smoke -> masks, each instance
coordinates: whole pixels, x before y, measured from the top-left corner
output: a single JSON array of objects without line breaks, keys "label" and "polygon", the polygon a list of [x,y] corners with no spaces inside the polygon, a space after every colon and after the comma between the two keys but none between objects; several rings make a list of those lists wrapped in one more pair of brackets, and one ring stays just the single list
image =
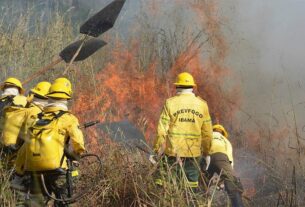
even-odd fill
[{"label": "smoke", "polygon": [[[257,196],[265,196],[269,193],[276,192],[284,188],[289,189],[294,179],[303,181],[304,169],[304,133],[305,118],[304,103],[304,79],[305,75],[304,64],[305,44],[303,38],[305,34],[305,29],[302,25],[305,19],[305,2],[296,0],[290,1],[281,0],[259,1],[227,1],[221,1],[222,15],[226,20],[223,27],[225,35],[230,44],[229,55],[226,62],[238,77],[230,80],[239,82],[243,91],[243,101],[239,115],[240,125],[240,131],[248,131],[241,135],[246,143],[257,143],[256,149],[255,158],[264,160],[263,171],[253,166],[256,161],[249,160],[248,156],[242,156],[241,152],[236,153],[238,171],[242,174],[256,179],[256,190],[263,189]],[[242,173],[247,167],[251,169],[251,173]],[[300,193],[304,188],[300,185],[296,185]],[[249,147],[245,149],[248,154],[253,147]],[[296,176],[292,173],[296,166]],[[252,167],[246,164],[252,162]],[[247,147],[252,144],[243,145]],[[258,178],[263,177],[265,181]],[[271,181],[272,177],[277,179]],[[273,175],[269,175],[272,171]]]},{"label": "smoke", "polygon": [[[231,50],[229,54],[228,63],[239,75],[244,91],[244,109],[253,115],[264,120],[272,119],[270,115],[274,116],[281,121],[286,117],[291,118],[291,110],[295,110],[297,121],[300,128],[305,124],[303,119],[300,118],[304,116],[304,82],[305,72],[303,69],[305,46],[303,39],[305,32],[305,28],[301,26],[305,18],[304,12],[305,2],[296,0],[292,1],[279,0],[263,1],[232,1],[226,2],[225,12],[223,15],[229,18],[227,26],[225,25],[227,37],[231,43]],[[274,120],[270,120],[273,126],[277,124]]]},{"label": "smoke", "polygon": [[303,69],[305,49],[305,44],[303,38],[305,34],[305,28],[301,26],[305,18],[304,10],[305,6],[305,2],[296,0],[292,1],[277,0],[263,1],[243,1],[222,1],[224,10],[222,15],[228,19],[224,25],[226,37],[231,44],[227,64],[239,75],[238,79],[231,81],[239,81],[243,89],[243,102],[240,118],[241,122],[240,129],[257,128],[264,128],[269,130],[271,136],[285,129],[285,133],[278,134],[273,143],[267,143],[272,147],[280,151],[284,147],[287,158],[293,154],[297,155],[303,151],[304,141],[304,128],[305,122],[304,118],[305,113],[304,108],[304,84],[305,70]]}]

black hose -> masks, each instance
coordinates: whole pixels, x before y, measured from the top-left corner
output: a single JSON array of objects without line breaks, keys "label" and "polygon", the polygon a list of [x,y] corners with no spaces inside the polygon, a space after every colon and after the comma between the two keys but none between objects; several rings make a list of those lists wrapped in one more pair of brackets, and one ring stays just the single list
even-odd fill
[{"label": "black hose", "polygon": [[86,153],[86,154],[81,155],[81,159],[87,157],[96,157],[96,158],[98,161],[100,165],[102,165],[102,161],[98,155],[90,153]]},{"label": "black hose", "polygon": [[67,204],[75,202],[76,200],[81,198],[81,197],[85,195],[83,194],[79,196],[77,196],[70,198],[68,198],[60,199],[53,196],[49,193],[47,188],[45,184],[44,175],[42,174],[39,176],[41,177],[41,181],[43,188],[44,192],[48,197],[49,198],[53,200]]},{"label": "black hose", "polygon": [[[41,181],[44,192],[47,196],[48,198],[53,200],[56,201],[61,202],[65,204],[70,204],[75,202],[85,196],[89,189],[85,190],[81,192],[77,195],[74,196],[70,198],[64,198],[60,199],[55,197],[50,194],[45,184],[45,181],[44,176],[45,175],[41,174]],[[85,154],[81,155],[81,159],[87,157],[96,157],[96,158],[101,166],[102,164],[102,162],[99,156],[95,154],[87,153],[89,154]]]}]

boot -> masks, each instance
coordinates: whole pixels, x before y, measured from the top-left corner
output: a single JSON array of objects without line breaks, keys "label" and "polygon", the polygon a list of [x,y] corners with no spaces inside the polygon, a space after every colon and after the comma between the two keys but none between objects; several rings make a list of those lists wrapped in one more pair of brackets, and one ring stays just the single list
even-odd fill
[{"label": "boot", "polygon": [[10,187],[16,190],[22,191],[26,191],[26,187],[24,183],[25,179],[25,176],[21,176],[17,174],[16,173],[13,179],[13,180],[10,181]]},{"label": "boot", "polygon": [[232,207],[244,207],[242,200],[242,197],[240,193],[239,192],[235,192],[237,193],[234,193],[229,196],[231,201]]}]

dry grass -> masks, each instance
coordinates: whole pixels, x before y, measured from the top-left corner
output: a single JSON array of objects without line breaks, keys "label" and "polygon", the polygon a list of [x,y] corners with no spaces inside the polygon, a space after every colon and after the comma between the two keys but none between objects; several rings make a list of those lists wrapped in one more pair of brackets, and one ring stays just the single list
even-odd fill
[{"label": "dry grass", "polygon": [[[5,162],[1,161],[0,164],[0,204],[1,204],[0,206],[15,206],[15,195],[13,191],[11,190],[9,186],[10,186],[9,179],[13,172],[12,170],[8,170],[9,168],[9,167]],[[2,154],[2,152],[0,152],[0,157]]]},{"label": "dry grass", "polygon": [[[84,199],[79,202],[79,206],[149,206],[153,207],[160,206],[188,206],[192,205],[197,206],[198,200],[192,200],[196,196],[189,188],[182,188],[178,187],[178,182],[173,178],[169,178],[172,185],[166,185],[164,188],[154,185],[154,175],[157,169],[156,166],[150,163],[144,154],[136,150],[132,151],[116,144],[109,144],[102,147],[105,148],[100,150],[104,152],[101,156],[103,157],[103,167],[101,171],[97,171],[95,175],[83,184],[85,186],[91,186],[90,192],[86,195]],[[201,202],[204,202],[204,197],[202,197]]]}]

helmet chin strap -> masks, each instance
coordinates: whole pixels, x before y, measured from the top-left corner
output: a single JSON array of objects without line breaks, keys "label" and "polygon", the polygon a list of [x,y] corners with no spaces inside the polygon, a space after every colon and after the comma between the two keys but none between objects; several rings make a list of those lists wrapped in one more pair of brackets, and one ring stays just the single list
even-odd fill
[{"label": "helmet chin strap", "polygon": [[2,92],[2,97],[5,96],[13,95],[14,96],[19,95],[19,91],[18,88],[14,87],[7,87],[6,89],[5,87],[3,94]]}]

